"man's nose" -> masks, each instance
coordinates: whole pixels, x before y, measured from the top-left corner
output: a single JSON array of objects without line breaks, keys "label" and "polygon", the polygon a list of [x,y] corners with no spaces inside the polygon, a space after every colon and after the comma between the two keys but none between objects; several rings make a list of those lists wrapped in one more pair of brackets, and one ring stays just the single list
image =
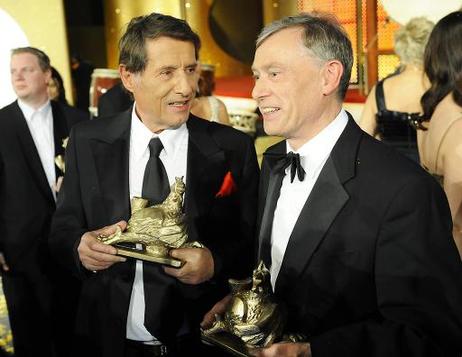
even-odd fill
[{"label": "man's nose", "polygon": [[269,92],[269,90],[262,79],[257,79],[259,80],[255,80],[254,86],[252,91],[252,95],[253,99],[258,100],[256,101],[260,100],[265,97],[268,96]]},{"label": "man's nose", "polygon": [[24,79],[24,77],[22,73],[23,72],[15,72],[11,74],[11,76],[12,80],[17,81],[15,80],[20,80]]},{"label": "man's nose", "polygon": [[176,93],[180,94],[183,96],[188,96],[192,93],[194,84],[193,86],[194,79],[190,78],[186,73],[182,73],[178,75],[178,76],[175,89]]}]

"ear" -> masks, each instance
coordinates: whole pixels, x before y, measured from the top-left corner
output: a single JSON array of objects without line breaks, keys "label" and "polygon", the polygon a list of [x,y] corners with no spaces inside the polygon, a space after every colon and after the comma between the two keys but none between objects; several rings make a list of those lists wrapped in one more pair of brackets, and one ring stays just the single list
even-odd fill
[{"label": "ear", "polygon": [[196,77],[195,84],[195,92],[194,90],[195,97],[198,97],[200,94],[199,82],[201,77],[201,70],[202,70],[200,61],[197,61],[197,65],[195,71],[195,79]]},{"label": "ear", "polygon": [[336,92],[337,92],[339,86],[340,80],[343,74],[343,65],[337,60],[331,60],[324,64],[323,74],[323,78],[322,93],[324,96],[328,96]]},{"label": "ear", "polygon": [[129,71],[124,64],[120,64],[119,67],[119,71],[121,80],[125,88],[133,94],[134,90],[136,83],[135,74]]},{"label": "ear", "polygon": [[45,74],[45,83],[48,85],[50,83],[52,75],[52,73],[50,69],[49,69],[44,72]]}]

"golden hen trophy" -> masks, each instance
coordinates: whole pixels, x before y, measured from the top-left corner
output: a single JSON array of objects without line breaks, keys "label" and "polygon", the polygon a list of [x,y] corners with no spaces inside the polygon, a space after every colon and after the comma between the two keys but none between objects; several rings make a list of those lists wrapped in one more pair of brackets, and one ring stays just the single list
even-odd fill
[{"label": "golden hen trophy", "polygon": [[267,347],[281,339],[286,319],[286,312],[282,305],[276,304],[272,292],[269,272],[262,261],[259,265],[253,272],[252,278],[241,280],[229,280],[232,297],[227,309],[223,315],[215,315],[216,320],[211,328],[202,331],[202,341],[219,346],[235,356],[251,356],[250,350]]},{"label": "golden hen trophy", "polygon": [[[185,191],[185,185],[182,178],[177,177],[175,183],[171,186],[171,191],[167,198],[161,203],[153,206],[148,206],[148,200],[138,197],[134,197],[131,202],[131,217],[128,222],[127,228],[123,232],[118,226],[115,233],[108,236],[101,234],[98,238],[102,243],[112,245],[117,249],[117,254],[120,255],[176,267],[181,267],[184,263],[180,260],[168,256],[171,249],[191,247],[203,247],[199,242],[188,242],[188,238],[187,229],[183,212],[183,195]],[[142,250],[121,246],[122,243],[142,244]]]}]

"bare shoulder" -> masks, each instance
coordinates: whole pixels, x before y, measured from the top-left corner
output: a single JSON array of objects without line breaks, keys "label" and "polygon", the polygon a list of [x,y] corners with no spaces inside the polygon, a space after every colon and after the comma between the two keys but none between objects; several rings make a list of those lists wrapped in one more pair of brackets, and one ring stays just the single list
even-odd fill
[{"label": "bare shoulder", "polygon": [[460,156],[462,159],[462,112],[459,117],[450,123],[444,135],[441,148],[442,154],[449,154],[449,153]]},{"label": "bare shoulder", "polygon": [[219,119],[220,123],[228,125],[230,125],[229,116],[226,106],[223,101],[215,97],[218,103],[219,117]]},{"label": "bare shoulder", "polygon": [[446,135],[449,129],[453,130],[457,130],[460,128],[460,124],[462,117],[462,107],[455,103],[452,97],[452,93],[450,93],[437,105],[430,121],[429,130],[442,135]]},{"label": "bare shoulder", "polygon": [[426,89],[425,82],[422,75],[413,74],[409,75],[400,74],[389,78],[384,81],[384,92],[387,105],[387,109],[392,110],[411,113],[420,112],[422,111],[420,103],[420,99]]}]

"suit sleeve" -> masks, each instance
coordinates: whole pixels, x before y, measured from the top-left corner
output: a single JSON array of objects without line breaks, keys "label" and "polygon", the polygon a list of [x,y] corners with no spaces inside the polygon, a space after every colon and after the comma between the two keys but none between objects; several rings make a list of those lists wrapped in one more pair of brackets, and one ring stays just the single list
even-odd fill
[{"label": "suit sleeve", "polygon": [[430,176],[410,182],[398,192],[391,202],[381,225],[376,245],[374,269],[378,314],[353,324],[336,328],[314,337],[310,340],[313,357],[360,356],[404,356],[408,357],[443,356],[460,356],[462,349],[462,267],[451,234],[452,227],[447,201],[442,190]]},{"label": "suit sleeve", "polygon": [[66,150],[66,171],[62,186],[58,196],[57,204],[57,208],[52,221],[51,231],[49,239],[49,243],[51,251],[60,264],[70,270],[77,276],[84,278],[86,271],[81,264],[78,256],[77,249],[81,237],[88,229],[83,210],[80,191],[79,176],[79,172],[76,154],[77,138],[77,134],[74,127],[71,131],[69,141]]},{"label": "suit sleeve", "polygon": [[244,158],[240,167],[240,172],[237,193],[237,208],[232,216],[228,217],[226,222],[223,222],[225,230],[221,226],[222,238],[208,246],[212,253],[214,259],[215,269],[215,278],[243,278],[249,276],[253,268],[253,263],[255,244],[255,224],[256,218],[259,172],[258,163],[256,157],[255,149],[251,140],[245,140],[246,144],[245,149],[240,152],[240,156]]}]

